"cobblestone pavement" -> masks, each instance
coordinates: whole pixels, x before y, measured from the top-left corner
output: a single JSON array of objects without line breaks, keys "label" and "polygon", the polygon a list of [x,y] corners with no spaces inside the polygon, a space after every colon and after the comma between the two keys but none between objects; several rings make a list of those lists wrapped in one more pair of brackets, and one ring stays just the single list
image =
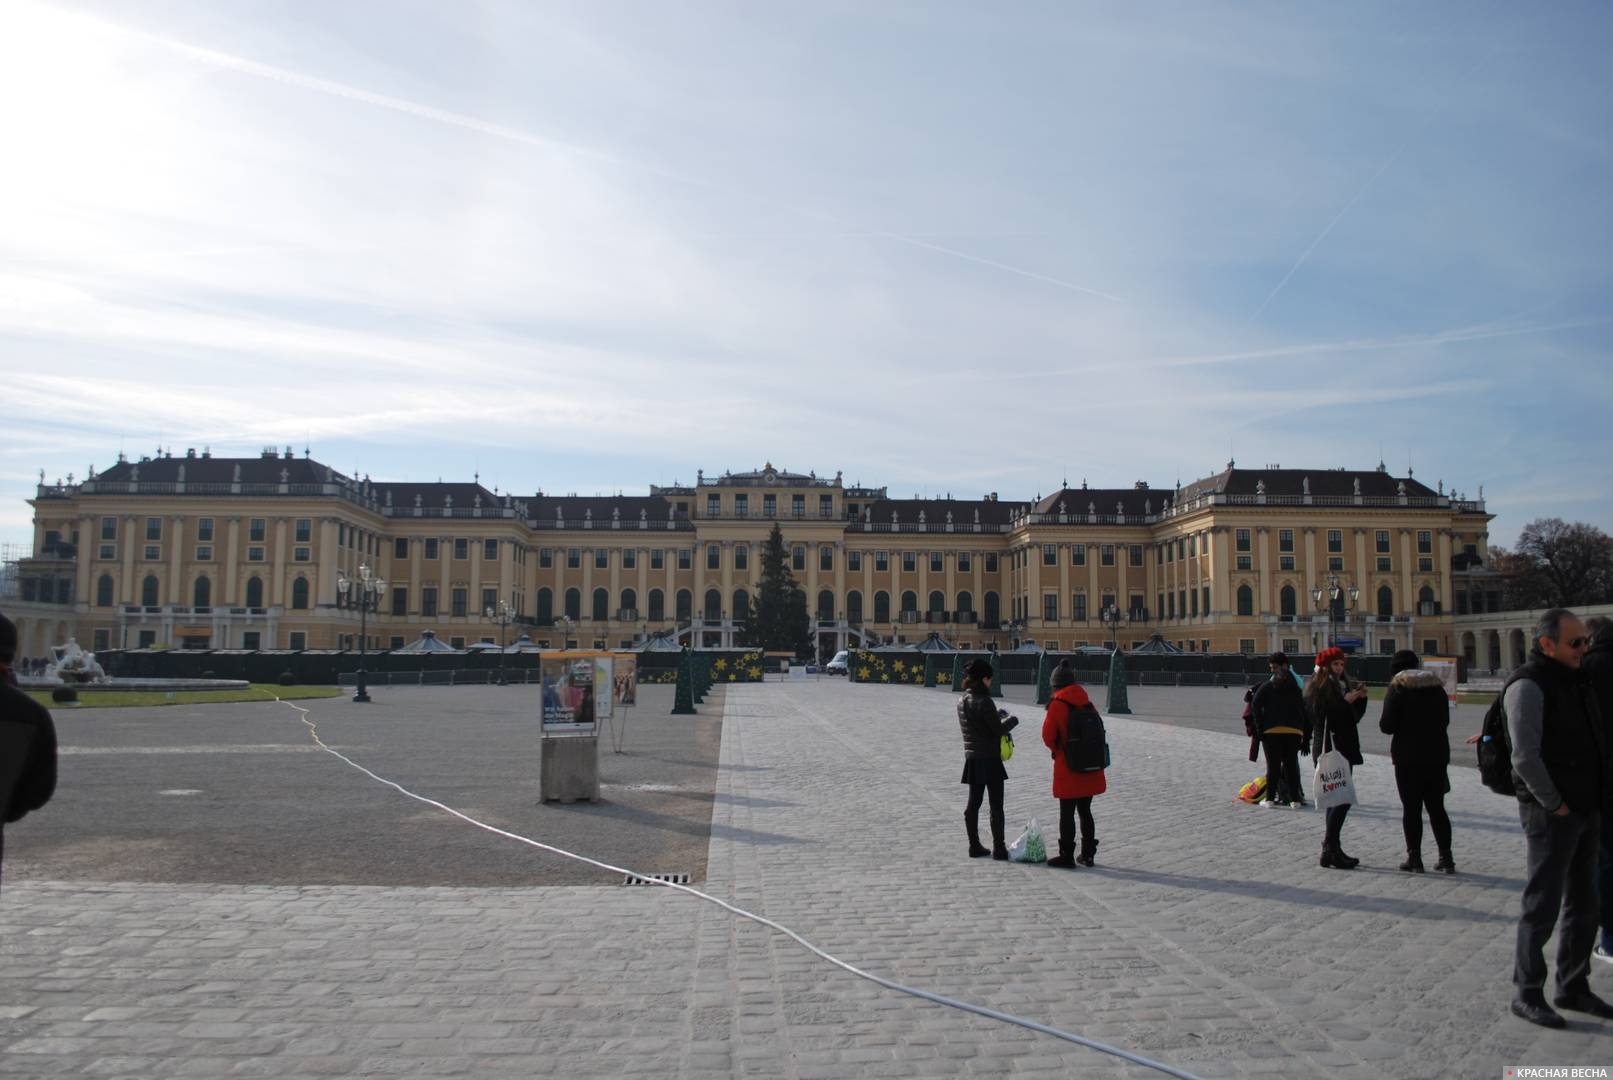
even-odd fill
[{"label": "cobblestone pavement", "polygon": [[[948,692],[820,680],[730,687],[706,700],[725,719],[705,886],[716,895],[788,925],[842,959],[885,977],[1079,1032],[1207,1077],[1493,1077],[1511,1065],[1613,1063],[1613,1026],[1577,1017],[1560,1033],[1529,1026],[1506,1013],[1523,850],[1512,803],[1481,788],[1471,770],[1452,770],[1458,876],[1401,874],[1399,815],[1388,760],[1373,755],[1356,775],[1365,805],[1352,813],[1343,838],[1364,865],[1353,873],[1319,869],[1320,814],[1240,805],[1231,795],[1251,774],[1243,736],[1149,721],[1149,695],[1133,694],[1135,716],[1111,721],[1111,792],[1097,799],[1098,867],[1067,871],[965,858],[958,733]],[[669,889],[611,886],[516,888],[307,887],[7,880],[0,904],[0,1076],[621,1076],[740,1077],[1153,1076],[1148,1069],[1069,1044],[901,995],[830,967],[781,935]],[[1049,825],[1056,814],[1034,706],[1015,704],[1027,725],[1006,789],[1011,833],[1033,814]],[[1613,981],[1601,968],[1592,977],[1604,993]],[[400,797],[376,784],[375,800]]]}]

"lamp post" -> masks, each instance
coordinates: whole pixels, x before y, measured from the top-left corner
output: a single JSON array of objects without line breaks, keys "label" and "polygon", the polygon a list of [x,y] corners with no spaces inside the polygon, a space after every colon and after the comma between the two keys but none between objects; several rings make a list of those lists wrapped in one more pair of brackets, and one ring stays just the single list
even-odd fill
[{"label": "lamp post", "polygon": [[503,686],[507,685],[506,675],[507,653],[507,628],[513,617],[510,605],[500,599],[496,604],[485,609],[485,617],[490,620],[496,620],[500,627],[499,641],[501,650],[501,658],[496,685]]},{"label": "lamp post", "polygon": [[1009,621],[1003,625],[1010,637],[1010,650],[1017,649],[1022,641],[1020,637],[1028,626],[1027,620],[1016,618]]},{"label": "lamp post", "polygon": [[1110,643],[1113,650],[1118,651],[1120,646],[1118,633],[1124,619],[1124,614],[1117,604],[1109,604],[1100,609],[1100,621],[1104,624],[1106,631],[1110,636]]},{"label": "lamp post", "polygon": [[386,587],[386,580],[373,576],[369,566],[361,563],[358,572],[358,581],[350,580],[338,570],[337,588],[342,598],[357,601],[361,616],[360,647],[360,660],[357,676],[356,692],[352,700],[361,703],[369,703],[371,699],[367,692],[365,667],[367,654],[367,615],[373,603],[378,611],[378,602]]},{"label": "lamp post", "polygon": [[1317,610],[1322,610],[1325,598],[1329,617],[1329,647],[1337,643],[1337,624],[1342,614],[1346,615],[1355,608],[1359,595],[1359,588],[1352,583],[1346,586],[1341,581],[1336,573],[1329,573],[1325,585],[1319,584],[1312,588],[1312,594]]}]

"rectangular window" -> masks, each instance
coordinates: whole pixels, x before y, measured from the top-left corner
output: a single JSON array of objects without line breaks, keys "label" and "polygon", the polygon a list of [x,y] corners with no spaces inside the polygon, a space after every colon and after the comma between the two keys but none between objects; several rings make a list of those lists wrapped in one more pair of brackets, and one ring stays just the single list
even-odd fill
[{"label": "rectangular window", "polygon": [[1115,566],[1115,546],[1111,544],[1104,544],[1100,546],[1100,565],[1105,566]]},{"label": "rectangular window", "polygon": [[402,648],[405,644],[405,638],[401,635],[392,635],[389,639],[389,650],[396,650]]},{"label": "rectangular window", "polygon": [[406,560],[409,556],[409,540],[401,537],[394,540],[394,560]]},{"label": "rectangular window", "polygon": [[985,564],[984,568],[986,573],[997,573],[999,569],[999,559],[997,554],[988,552],[985,556]]},{"label": "rectangular window", "polygon": [[972,572],[971,552],[963,551],[956,554],[958,572]]},{"label": "rectangular window", "polygon": [[1178,602],[1177,606],[1182,618],[1188,618],[1188,609],[1187,590],[1178,590]]},{"label": "rectangular window", "polygon": [[1387,530],[1377,530],[1375,534],[1376,553],[1381,554],[1391,554],[1390,537],[1390,532]]},{"label": "rectangular window", "polygon": [[710,570],[715,570],[720,569],[720,545],[712,543],[707,545],[706,550],[706,568]]},{"label": "rectangular window", "polygon": [[456,560],[467,560],[469,556],[468,538],[458,537],[453,540],[453,558]]},{"label": "rectangular window", "polygon": [[497,607],[497,587],[491,588],[484,587],[481,591],[482,595],[481,604],[484,613],[490,610],[494,611],[496,619],[498,614]]},{"label": "rectangular window", "polygon": [[792,495],[792,517],[801,518],[805,516],[805,496],[801,494]]},{"label": "rectangular window", "polygon": [[1251,530],[1246,528],[1240,528],[1235,531],[1235,542],[1236,546],[1235,550],[1239,552],[1249,552],[1252,550],[1251,537]]},{"label": "rectangular window", "polygon": [[162,534],[162,523],[160,517],[148,517],[146,520],[146,539],[152,541],[160,541]]},{"label": "rectangular window", "polygon": [[819,516],[826,519],[833,517],[833,505],[832,496],[824,494],[819,496]]},{"label": "rectangular window", "polygon": [[581,565],[581,550],[578,548],[568,548],[566,563],[568,569],[578,569]]},{"label": "rectangular window", "polygon": [[294,543],[307,543],[311,542],[311,519],[301,518],[303,519],[295,519],[294,528]]},{"label": "rectangular window", "polygon": [[1071,544],[1072,565],[1079,566],[1086,566],[1086,545],[1083,543]]},{"label": "rectangular window", "polygon": [[463,587],[456,587],[451,590],[451,617],[464,617],[467,613],[467,589]]},{"label": "rectangular window", "polygon": [[875,569],[879,572],[885,572],[889,570],[889,554],[885,551],[877,551],[875,554]]},{"label": "rectangular window", "polygon": [[294,562],[307,562],[311,561],[311,549],[308,547],[296,547],[294,550]]},{"label": "rectangular window", "polygon": [[539,558],[538,560],[540,568],[553,568],[554,552],[553,548],[541,547],[538,553]]},{"label": "rectangular window", "polygon": [[916,553],[909,551],[902,553],[902,568],[904,572],[916,572]]},{"label": "rectangular window", "polygon": [[[256,650],[260,649],[261,634],[257,631],[245,631],[242,635],[242,648],[248,650]],[[140,647],[145,647],[154,642],[154,631],[140,631]]]},{"label": "rectangular window", "polygon": [[96,629],[93,633],[93,643],[92,647],[95,652],[102,652],[109,651],[110,647],[110,630],[106,629]]},{"label": "rectangular window", "polygon": [[1129,607],[1130,617],[1135,621],[1141,621],[1145,616],[1145,612],[1144,597],[1142,593],[1131,593],[1129,596]]},{"label": "rectangular window", "polygon": [[1381,556],[1376,559],[1376,565],[1379,572],[1392,572],[1392,557]]},{"label": "rectangular window", "polygon": [[1176,595],[1174,592],[1167,595],[1168,618],[1172,619],[1176,619]]},{"label": "rectangular window", "polygon": [[929,568],[932,573],[940,573],[944,571],[943,560],[943,554],[940,552],[931,552],[929,555]]},{"label": "rectangular window", "polygon": [[288,648],[294,651],[301,651],[306,649],[306,632],[302,631],[292,631],[288,633]]},{"label": "rectangular window", "polygon": [[465,638],[462,636],[453,636],[449,638],[450,647],[457,650],[465,648]]},{"label": "rectangular window", "polygon": [[1197,534],[1187,536],[1187,557],[1195,557],[1197,553]]},{"label": "rectangular window", "polygon": [[[1417,532],[1417,550],[1419,554],[1432,554],[1432,535],[1430,531],[1424,530]],[[148,529],[148,538],[155,538],[149,536],[149,526]]]},{"label": "rectangular window", "polygon": [[1128,550],[1128,564],[1132,567],[1143,567],[1144,549],[1142,545],[1129,545]]},{"label": "rectangular window", "polygon": [[1178,538],[1176,542],[1176,549],[1175,554],[1177,562],[1186,559],[1186,540],[1183,538]]},{"label": "rectangular window", "polygon": [[794,545],[791,550],[792,570],[797,571],[804,571],[806,568],[806,553],[804,545]]},{"label": "rectangular window", "polygon": [[159,545],[145,545],[143,552],[143,558],[147,561],[160,561],[161,557],[161,550]]},{"label": "rectangular window", "polygon": [[1072,597],[1072,616],[1075,621],[1085,621],[1087,618],[1086,601],[1086,595],[1083,593],[1075,593]]},{"label": "rectangular window", "polygon": [[737,494],[735,497],[735,513],[737,517],[748,517],[748,495],[744,494]]},{"label": "rectangular window", "polygon": [[348,533],[345,524],[339,524],[338,529],[338,545],[344,547],[348,546]]},{"label": "rectangular window", "polygon": [[260,546],[249,546],[247,550],[247,560],[250,562],[260,562],[264,561],[264,557],[265,549]]},{"label": "rectangular window", "polygon": [[112,541],[116,539],[117,521],[116,517],[109,517],[101,517],[100,534],[100,540]]},{"label": "rectangular window", "polygon": [[622,562],[623,569],[636,569],[636,549],[625,549],[621,552]]},{"label": "rectangular window", "polygon": [[435,586],[422,587],[421,610],[421,615],[427,617],[437,617],[437,608],[438,590]]},{"label": "rectangular window", "polygon": [[1053,544],[1044,544],[1042,547],[1042,565],[1047,566],[1057,566],[1057,545]]},{"label": "rectangular window", "polygon": [[1281,529],[1279,532],[1279,552],[1294,552],[1295,548],[1295,533],[1293,529]]},{"label": "rectangular window", "polygon": [[763,497],[763,513],[765,517],[771,518],[776,517],[777,496],[772,494],[765,494]]},{"label": "rectangular window", "polygon": [[1279,569],[1285,571],[1294,571],[1296,567],[1296,560],[1294,555],[1281,555],[1279,558]]},{"label": "rectangular window", "polygon": [[848,570],[856,572],[862,570],[862,552],[859,550],[851,550],[847,552],[847,560]]},{"label": "rectangular window", "polygon": [[250,518],[249,523],[248,538],[250,542],[259,543],[264,542],[266,537],[266,518]]},{"label": "rectangular window", "polygon": [[1199,613],[1199,595],[1197,590],[1190,590],[1190,613],[1192,617],[1197,617]]},{"label": "rectangular window", "polygon": [[693,553],[691,549],[684,548],[677,550],[677,569],[685,571],[692,569],[692,559]]},{"label": "rectangular window", "polygon": [[1334,529],[1327,530],[1327,552],[1335,554],[1342,553],[1342,530]]},{"label": "rectangular window", "polygon": [[833,561],[834,550],[832,546],[828,545],[821,545],[819,553],[820,557],[820,571],[828,572],[833,570]]},{"label": "rectangular window", "polygon": [[665,554],[663,549],[651,549],[650,555],[651,561],[651,569],[656,570],[662,570],[665,566]]},{"label": "rectangular window", "polygon": [[115,545],[111,544],[101,544],[99,547],[99,558],[103,560],[111,560],[115,559]]},{"label": "rectangular window", "polygon": [[197,519],[197,534],[196,539],[201,542],[212,542],[214,538],[214,519],[210,517],[202,517]]},{"label": "rectangular window", "polygon": [[496,539],[485,539],[483,545],[483,557],[484,561],[496,561],[499,557],[499,541]]},{"label": "rectangular window", "polygon": [[1432,572],[1434,568],[1434,560],[1430,557],[1419,557],[1418,562],[1418,568],[1420,572]]},{"label": "rectangular window", "polygon": [[596,548],[593,553],[593,561],[595,569],[608,569],[608,549]]},{"label": "rectangular window", "polygon": [[391,614],[395,616],[402,616],[407,615],[408,595],[408,587],[394,587],[391,591]]},{"label": "rectangular window", "polygon": [[1044,602],[1043,617],[1044,621],[1049,622],[1056,622],[1058,618],[1058,597],[1056,593],[1046,593],[1043,598]]},{"label": "rectangular window", "polygon": [[1211,589],[1209,585],[1205,585],[1201,587],[1202,601],[1202,610],[1206,616],[1211,615]]},{"label": "rectangular window", "polygon": [[1342,556],[1328,556],[1328,568],[1330,572],[1339,572],[1344,570],[1344,560]]},{"label": "rectangular window", "polygon": [[424,559],[431,561],[437,560],[439,556],[439,540],[436,538],[428,538],[424,540]]},{"label": "rectangular window", "polygon": [[721,512],[721,499],[719,494],[708,494],[706,512],[707,517],[715,518],[720,516]]},{"label": "rectangular window", "polygon": [[1235,558],[1236,569],[1242,571],[1247,571],[1252,569],[1252,555],[1239,554]]},{"label": "rectangular window", "polygon": [[1255,652],[1255,639],[1239,639],[1239,652],[1245,655],[1253,655]]},{"label": "rectangular window", "polygon": [[1282,640],[1282,651],[1289,654],[1296,654],[1299,650],[1299,639],[1295,638],[1286,638]]}]

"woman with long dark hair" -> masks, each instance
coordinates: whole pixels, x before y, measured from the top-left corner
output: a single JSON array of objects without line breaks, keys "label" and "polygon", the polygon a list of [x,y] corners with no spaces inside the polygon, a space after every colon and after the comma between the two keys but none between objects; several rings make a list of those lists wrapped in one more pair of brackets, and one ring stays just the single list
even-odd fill
[{"label": "woman with long dark hair", "polygon": [[1398,792],[1402,802],[1407,858],[1398,868],[1408,872],[1425,872],[1421,857],[1422,821],[1425,807],[1439,855],[1434,869],[1454,875],[1451,822],[1443,806],[1443,795],[1450,790],[1447,769],[1450,755],[1448,738],[1449,700],[1443,683],[1437,674],[1422,668],[1416,652],[1400,649],[1391,661],[1391,681],[1385,696],[1378,727],[1392,737],[1390,749]]},{"label": "woman with long dark hair", "polygon": [[[1313,764],[1325,751],[1336,750],[1346,758],[1351,768],[1363,762],[1359,740],[1358,724],[1366,709],[1368,695],[1364,684],[1347,678],[1346,654],[1333,645],[1317,655],[1315,671],[1306,685],[1305,702],[1312,719],[1312,750]],[[1326,830],[1319,863],[1323,868],[1354,869],[1360,862],[1342,851],[1340,834],[1349,809],[1349,805],[1335,805],[1325,811]]]},{"label": "woman with long dark hair", "polygon": [[[965,759],[961,782],[969,786],[969,798],[964,811],[970,858],[990,856],[1004,862],[1009,858],[1004,836],[1003,784],[1007,776],[1001,757],[1001,740],[1019,721],[1000,711],[991,694],[992,666],[986,659],[976,659],[965,668],[964,692],[956,707],[964,744]],[[978,817],[983,797],[990,795],[990,826],[993,844],[989,850],[979,842]]]}]

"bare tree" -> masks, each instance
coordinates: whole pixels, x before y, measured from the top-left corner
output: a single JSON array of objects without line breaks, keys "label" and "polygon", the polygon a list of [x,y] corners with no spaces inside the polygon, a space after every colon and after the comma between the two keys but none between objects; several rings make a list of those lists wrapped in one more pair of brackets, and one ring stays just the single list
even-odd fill
[{"label": "bare tree", "polygon": [[[1543,518],[1528,523],[1520,533],[1516,552],[1509,558],[1523,562],[1510,568],[1523,571],[1508,590],[1509,600],[1527,601],[1516,605],[1522,607],[1564,606],[1569,607],[1613,601],[1613,538],[1595,526],[1580,522],[1568,523],[1558,518]],[[1492,566],[1501,567],[1493,557]]]}]

